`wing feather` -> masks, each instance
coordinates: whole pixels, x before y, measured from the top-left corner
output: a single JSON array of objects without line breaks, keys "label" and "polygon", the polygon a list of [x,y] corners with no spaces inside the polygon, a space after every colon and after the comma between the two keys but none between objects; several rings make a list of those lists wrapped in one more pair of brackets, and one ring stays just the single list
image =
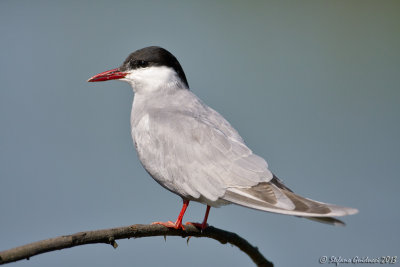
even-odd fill
[{"label": "wing feather", "polygon": [[[268,170],[266,161],[254,154],[245,144],[237,133],[222,116],[209,108],[203,112],[208,116],[188,112],[170,111],[150,111],[146,117],[146,126],[135,132],[135,140],[140,139],[140,142],[136,142],[139,156],[146,170],[162,185],[168,189],[184,197],[191,199],[201,199],[208,204],[215,206],[217,201],[222,197],[230,186],[250,187],[262,182],[266,182],[272,179],[272,173]],[[141,130],[147,127],[147,131]]]},{"label": "wing feather", "polygon": [[320,202],[302,197],[294,193],[269,171],[266,161],[252,152],[245,144],[243,140],[234,128],[218,113],[204,104],[189,91],[185,90],[166,99],[162,95],[162,100],[153,98],[146,100],[154,102],[150,104],[138,100],[135,114],[133,109],[131,118],[132,126],[132,135],[142,164],[155,180],[169,190],[187,199],[196,200],[212,206],[233,203],[260,210],[278,213],[305,217],[322,222],[334,224],[342,224],[342,222],[330,216],[340,216],[357,213],[356,209],[348,208]]},{"label": "wing feather", "polygon": [[323,221],[327,223],[340,224],[338,220],[333,218],[323,219],[317,219],[321,217],[342,216],[357,213],[356,209],[320,202],[306,198],[305,198],[294,193],[288,188],[275,176],[270,182],[263,182],[254,186],[246,188],[228,188],[223,198],[224,200],[244,206],[260,210],[284,214],[291,215],[301,216],[320,221]]}]

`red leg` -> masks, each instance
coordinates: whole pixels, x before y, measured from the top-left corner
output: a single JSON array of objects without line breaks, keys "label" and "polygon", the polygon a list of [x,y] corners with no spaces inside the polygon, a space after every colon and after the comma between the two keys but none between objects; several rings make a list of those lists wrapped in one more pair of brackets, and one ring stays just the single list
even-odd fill
[{"label": "red leg", "polygon": [[196,227],[201,228],[199,229],[203,230],[208,226],[207,221],[210,209],[210,207],[208,204],[207,207],[205,215],[202,223],[201,224],[199,223],[188,222],[185,224],[190,225],[194,225]]},{"label": "red leg", "polygon": [[165,226],[169,228],[180,229],[185,230],[183,225],[182,224],[182,220],[186,210],[189,204],[189,200],[183,200],[183,206],[181,210],[175,223],[171,222],[172,221],[164,222],[154,222],[151,224],[159,224]]}]

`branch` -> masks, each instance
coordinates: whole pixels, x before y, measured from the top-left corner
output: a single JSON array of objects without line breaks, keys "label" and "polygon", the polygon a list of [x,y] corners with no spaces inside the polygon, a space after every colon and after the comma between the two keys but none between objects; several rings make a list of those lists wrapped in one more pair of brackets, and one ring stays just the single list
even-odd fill
[{"label": "branch", "polygon": [[71,235],[61,236],[32,243],[0,252],[0,265],[24,259],[28,259],[33,256],[48,252],[87,244],[102,243],[111,244],[115,249],[118,246],[115,240],[129,238],[136,238],[154,236],[169,236],[194,237],[205,237],[214,239],[223,244],[229,243],[237,247],[249,256],[257,266],[270,267],[274,266],[258,251],[258,248],[253,246],[244,239],[236,234],[210,226],[202,231],[191,225],[185,226],[185,230],[178,230],[169,228],[159,225],[146,225],[136,224],[136,225],[100,230],[81,232]]}]

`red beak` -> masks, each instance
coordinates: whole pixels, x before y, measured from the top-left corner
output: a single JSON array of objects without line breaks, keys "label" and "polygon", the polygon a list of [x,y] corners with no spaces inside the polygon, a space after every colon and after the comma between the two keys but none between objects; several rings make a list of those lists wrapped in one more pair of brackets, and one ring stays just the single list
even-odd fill
[{"label": "red beak", "polygon": [[119,68],[115,68],[98,74],[92,77],[87,81],[90,82],[96,82],[112,80],[124,78],[128,73],[123,72],[119,71]]}]

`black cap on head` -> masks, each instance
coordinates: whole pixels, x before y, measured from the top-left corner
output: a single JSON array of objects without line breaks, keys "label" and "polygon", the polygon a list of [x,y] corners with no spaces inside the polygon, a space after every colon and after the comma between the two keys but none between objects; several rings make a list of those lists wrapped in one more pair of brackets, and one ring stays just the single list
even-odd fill
[{"label": "black cap on head", "polygon": [[169,67],[175,70],[179,77],[185,85],[189,88],[189,86],[184,72],[180,64],[176,58],[167,50],[157,46],[151,46],[144,48],[140,49],[130,54],[119,68],[120,71],[132,70],[137,68],[141,68],[151,66],[164,66]]}]

